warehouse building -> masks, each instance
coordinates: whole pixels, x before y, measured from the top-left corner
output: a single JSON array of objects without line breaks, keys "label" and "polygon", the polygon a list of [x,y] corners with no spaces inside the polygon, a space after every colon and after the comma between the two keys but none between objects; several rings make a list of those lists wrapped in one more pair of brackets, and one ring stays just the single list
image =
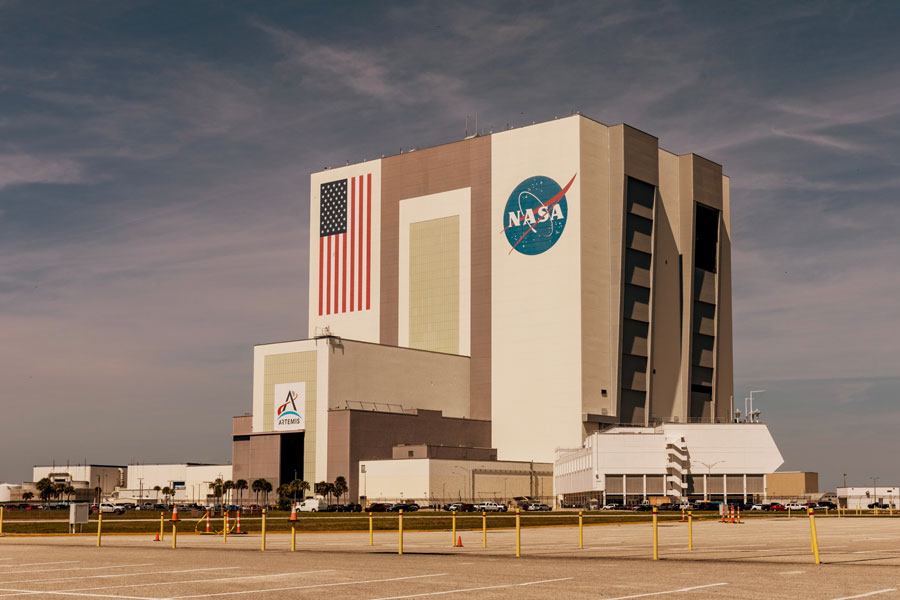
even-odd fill
[{"label": "warehouse building", "polygon": [[[497,461],[553,463],[559,448],[580,448],[586,438],[615,426],[654,427],[664,424],[728,424],[733,420],[730,184],[720,165],[693,154],[677,155],[660,148],[656,137],[625,125],[607,126],[579,115],[311,174],[309,262],[309,339],[261,345],[254,349],[253,416],[236,417],[233,431],[235,476],[247,479],[264,476],[275,484],[298,477],[311,482],[347,477],[353,498],[363,496],[361,466],[383,469],[370,461],[392,461],[394,447],[409,445],[495,450]],[[429,481],[418,480],[417,496],[436,487]]]}]

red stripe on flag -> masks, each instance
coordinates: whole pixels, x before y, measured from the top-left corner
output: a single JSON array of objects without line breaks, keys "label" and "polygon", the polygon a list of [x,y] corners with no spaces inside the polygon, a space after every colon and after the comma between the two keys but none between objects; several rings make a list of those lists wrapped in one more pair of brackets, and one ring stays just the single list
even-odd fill
[{"label": "red stripe on flag", "polygon": [[323,274],[323,255],[324,239],[320,236],[319,255],[319,301],[319,316],[322,316],[323,312],[323,284],[322,280]]},{"label": "red stripe on flag", "polygon": [[363,240],[362,221],[364,212],[363,211],[363,195],[364,197],[362,182],[364,177],[360,176],[359,179],[359,205],[360,227],[358,246],[359,265],[358,280],[358,309],[363,310],[362,294],[363,288]]},{"label": "red stripe on flag", "polygon": [[346,312],[347,310],[346,304],[347,296],[346,284],[347,270],[346,271],[347,263],[347,234],[345,233],[341,235],[342,239],[342,268],[341,288],[342,308],[342,312]]},{"label": "red stripe on flag", "polygon": [[366,236],[367,240],[366,257],[366,309],[370,308],[371,274],[371,174],[367,174],[367,210],[366,214],[367,222],[367,232]]},{"label": "red stripe on flag", "polygon": [[331,236],[328,236],[327,241],[327,277],[326,296],[327,300],[326,309],[326,314],[331,314]]},{"label": "red stripe on flag", "polygon": [[354,311],[354,294],[355,290],[354,286],[355,274],[355,257],[356,253],[354,252],[356,235],[355,230],[355,178],[350,178],[351,184],[350,211],[350,229],[351,233],[350,242],[350,259],[351,263],[350,270],[350,312]]}]

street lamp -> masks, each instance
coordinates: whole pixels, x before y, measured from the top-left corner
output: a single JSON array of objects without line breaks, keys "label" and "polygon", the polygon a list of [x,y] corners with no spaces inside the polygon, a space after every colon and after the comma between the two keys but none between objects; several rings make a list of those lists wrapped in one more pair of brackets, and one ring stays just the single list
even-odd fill
[{"label": "street lamp", "polygon": [[879,503],[877,496],[877,483],[878,477],[870,477],[873,481],[873,500],[876,504],[876,507]]},{"label": "street lamp", "polygon": [[726,462],[727,461],[723,460],[717,461],[713,463],[707,463],[693,459],[692,463],[696,463],[706,467],[708,470],[707,476],[707,480],[704,486],[704,500],[705,502],[709,500],[708,495],[708,478],[711,474],[711,469],[718,464]]}]

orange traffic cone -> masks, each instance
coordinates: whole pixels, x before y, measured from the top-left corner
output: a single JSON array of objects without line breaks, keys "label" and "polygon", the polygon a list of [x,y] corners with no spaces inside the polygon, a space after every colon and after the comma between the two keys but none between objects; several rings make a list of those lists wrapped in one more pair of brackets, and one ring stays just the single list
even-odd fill
[{"label": "orange traffic cone", "polygon": [[159,532],[156,532],[154,541],[158,542],[160,539]]},{"label": "orange traffic cone", "polygon": [[205,516],[206,520],[206,528],[205,532],[206,534],[210,534],[210,518],[209,511],[207,511]]},{"label": "orange traffic cone", "polygon": [[463,542],[462,544],[461,536],[458,536],[458,538],[456,546],[459,547],[463,547]]},{"label": "orange traffic cone", "polygon": [[296,522],[297,520],[296,505],[292,506],[291,514],[289,520],[292,522]]},{"label": "orange traffic cone", "polygon": [[242,534],[240,523],[240,516],[241,512],[239,509],[236,514],[236,533],[238,534]]},{"label": "orange traffic cone", "polygon": [[686,522],[686,515],[685,510],[682,506],[682,517],[681,522]]},{"label": "orange traffic cone", "polygon": [[171,521],[175,522],[179,521],[178,512],[178,506],[176,503],[173,508],[171,519]]}]

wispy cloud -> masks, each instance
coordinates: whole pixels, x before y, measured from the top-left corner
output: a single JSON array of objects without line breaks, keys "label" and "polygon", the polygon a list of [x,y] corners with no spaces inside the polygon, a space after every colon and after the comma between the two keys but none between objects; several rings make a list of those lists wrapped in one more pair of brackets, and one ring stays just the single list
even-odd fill
[{"label": "wispy cloud", "polygon": [[81,165],[74,160],[62,158],[47,158],[24,154],[0,155],[0,189],[11,185],[40,183],[47,184],[78,183],[83,181],[83,171]]}]

